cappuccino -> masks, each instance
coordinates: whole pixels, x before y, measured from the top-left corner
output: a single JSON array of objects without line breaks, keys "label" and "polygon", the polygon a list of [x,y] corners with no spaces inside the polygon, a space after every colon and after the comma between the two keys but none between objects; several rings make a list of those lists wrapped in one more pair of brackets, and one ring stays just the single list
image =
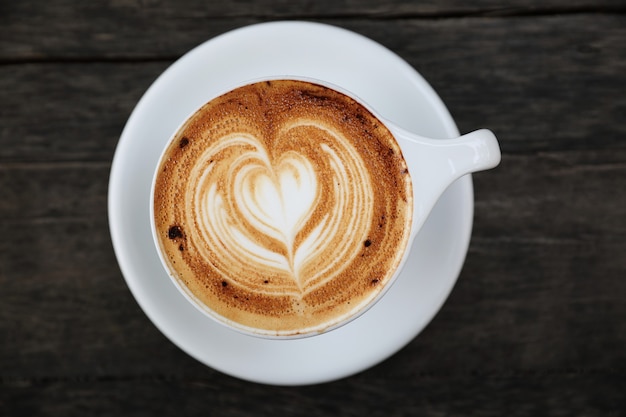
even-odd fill
[{"label": "cappuccino", "polygon": [[338,91],[310,82],[295,80],[272,80],[242,86],[210,101],[189,118],[176,133],[162,156],[155,178],[153,200],[154,225],[162,257],[174,279],[192,300],[211,316],[234,327],[262,335],[285,336],[321,332],[357,314],[379,294],[395,274],[408,245],[413,213],[413,196],[411,179],[399,146],[385,125],[358,102]]}]

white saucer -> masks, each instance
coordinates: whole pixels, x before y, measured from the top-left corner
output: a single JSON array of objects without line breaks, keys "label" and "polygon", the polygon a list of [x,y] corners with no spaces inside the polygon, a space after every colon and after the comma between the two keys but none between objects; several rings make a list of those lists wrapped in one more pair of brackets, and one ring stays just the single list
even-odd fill
[{"label": "white saucer", "polygon": [[318,383],[349,376],[383,361],[410,342],[427,324],[441,307],[456,281],[468,248],[473,218],[473,193],[471,176],[463,177],[452,185],[437,204],[419,235],[403,272],[384,298],[360,318],[335,331],[306,339],[282,341],[258,339],[229,330],[207,318],[186,301],[163,270],[152,240],[148,213],[151,178],[162,148],[184,117],[226,86],[270,75],[290,75],[316,78],[340,85],[360,96],[381,114],[404,128],[426,136],[445,138],[459,136],[453,120],[437,95],[421,76],[404,61],[378,43],[347,30],[315,23],[275,22],[250,26],[230,32],[206,42],[179,59],[156,80],[136,106],[121,136],[115,155],[110,176],[108,209],[112,241],[121,270],[134,297],[150,319],[171,341],[197,360],[224,373],[251,381],[281,385],[294,385]]}]

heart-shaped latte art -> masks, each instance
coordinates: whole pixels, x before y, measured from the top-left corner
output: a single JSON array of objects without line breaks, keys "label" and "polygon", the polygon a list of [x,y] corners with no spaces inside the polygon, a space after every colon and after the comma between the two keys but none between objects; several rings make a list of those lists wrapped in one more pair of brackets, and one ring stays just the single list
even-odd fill
[{"label": "heart-shaped latte art", "polygon": [[254,228],[269,237],[285,244],[285,259],[286,265],[280,265],[293,274],[295,279],[299,284],[299,269],[303,256],[297,256],[298,251],[295,245],[295,238],[314,210],[317,196],[317,179],[312,165],[306,157],[293,151],[282,155],[275,168],[261,164],[250,164],[235,175],[235,189],[242,191],[235,196],[235,202],[238,208]]},{"label": "heart-shaped latte art", "polygon": [[153,206],[155,231],[166,267],[179,287],[200,308],[211,316],[230,325],[274,335],[291,335],[324,331],[360,311],[388,287],[404,257],[410,236],[413,201],[412,183],[401,150],[392,134],[374,114],[350,97],[321,85],[299,80],[269,80],[242,86],[208,102],[188,119],[175,135],[164,154],[155,176]]},{"label": "heart-shaped latte art", "polygon": [[[235,277],[237,283],[252,289],[258,289],[262,282],[267,291],[275,289],[301,295],[330,279],[352,261],[360,249],[371,221],[372,211],[367,201],[372,199],[372,190],[369,176],[360,155],[340,133],[318,123],[302,120],[281,129],[275,142],[278,146],[267,150],[266,143],[250,134],[236,133],[213,140],[214,145],[205,151],[194,171],[190,189],[195,190],[192,200],[187,203],[188,217],[196,219],[202,244],[196,244],[205,259],[226,277]],[[309,148],[306,155],[294,146],[288,145],[291,137],[301,137],[308,134],[314,138],[307,142],[318,144],[313,148]]]}]

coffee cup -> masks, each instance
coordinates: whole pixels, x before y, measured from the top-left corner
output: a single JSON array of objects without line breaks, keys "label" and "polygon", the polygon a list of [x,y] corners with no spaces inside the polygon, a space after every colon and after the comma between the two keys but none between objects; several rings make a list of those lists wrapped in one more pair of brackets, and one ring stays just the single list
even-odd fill
[{"label": "coffee cup", "polygon": [[492,131],[481,129],[454,139],[430,139],[407,131],[384,119],[368,104],[340,86],[314,79],[281,76],[243,82],[212,98],[182,122],[165,147],[155,171],[151,193],[150,216],[155,245],[164,267],[175,286],[201,313],[234,330],[257,337],[287,339],[314,336],[344,325],[363,314],[383,296],[402,271],[414,240],[435,203],[448,186],[463,175],[498,166],[501,152]]}]

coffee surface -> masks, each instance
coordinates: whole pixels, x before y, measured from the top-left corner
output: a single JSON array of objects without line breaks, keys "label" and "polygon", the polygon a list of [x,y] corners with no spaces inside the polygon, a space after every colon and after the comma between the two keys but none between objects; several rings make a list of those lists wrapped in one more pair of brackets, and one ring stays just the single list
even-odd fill
[{"label": "coffee surface", "polygon": [[161,252],[173,275],[185,291],[217,314],[219,319],[268,334],[289,335],[323,330],[351,315],[376,297],[393,275],[402,258],[410,233],[413,204],[411,180],[399,147],[388,129],[364,107],[341,93],[313,83],[291,80],[276,80],[246,85],[212,100],[195,113],[179,130],[165,152],[156,175],[154,194],[154,221]]}]

